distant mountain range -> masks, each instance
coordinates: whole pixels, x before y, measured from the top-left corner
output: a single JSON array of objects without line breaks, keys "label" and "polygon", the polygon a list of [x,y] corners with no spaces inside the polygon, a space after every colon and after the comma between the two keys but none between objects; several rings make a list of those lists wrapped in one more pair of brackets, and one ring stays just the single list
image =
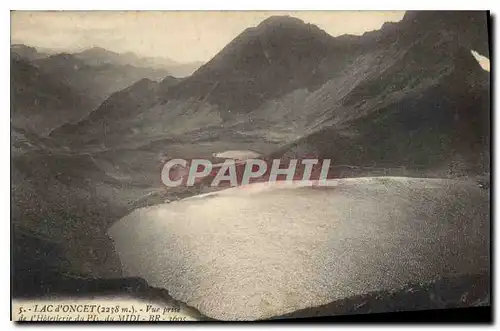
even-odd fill
[{"label": "distant mountain range", "polygon": [[12,88],[13,92],[12,115],[14,125],[44,135],[60,125],[82,119],[109,97],[113,93],[128,87],[142,79],[148,79],[154,81],[160,81],[172,74],[166,67],[170,68],[179,75],[188,74],[196,68],[189,64],[180,64],[167,60],[162,63],[161,59],[151,58],[141,58],[131,53],[123,54],[114,53],[101,48],[93,48],[76,54],[60,53],[51,55],[47,53],[38,52],[36,48],[18,44],[11,46]]},{"label": "distant mountain range", "polygon": [[75,57],[82,60],[86,63],[92,65],[106,64],[107,63],[112,64],[129,65],[137,67],[151,68],[165,70],[175,77],[185,77],[190,75],[202,65],[202,62],[180,63],[167,58],[155,57],[141,57],[131,52],[123,53],[122,54],[113,52],[100,47],[94,47],[75,54]]},{"label": "distant mountain range", "polygon": [[[331,158],[338,164],[387,167],[399,166],[414,169],[440,169],[439,165],[456,175],[465,173],[489,171],[490,111],[490,74],[482,69],[471,53],[472,48],[489,57],[487,39],[486,14],[479,12],[423,12],[413,13],[409,12],[399,24],[391,24],[390,28],[377,35],[377,44],[383,57],[375,60],[366,56],[366,44],[358,61],[370,61],[370,67],[356,75],[356,69],[351,73],[357,78],[365,78],[336,96],[333,111],[324,113],[317,117],[310,117],[308,124],[317,130],[277,152],[275,156],[284,154],[289,157],[311,154]],[[345,83],[345,78],[333,80],[317,92],[319,97]],[[303,106],[310,109],[316,107],[312,102]]]},{"label": "distant mountain range", "polygon": [[[267,131],[291,130],[301,138],[282,150],[295,155],[311,151],[354,165],[400,166],[414,168],[449,167],[451,162],[468,163],[462,167],[476,169],[478,164],[488,164],[489,120],[489,73],[483,71],[472,55],[472,49],[488,57],[487,18],[485,12],[407,12],[401,22],[384,24],[382,29],[359,36],[346,35],[334,38],[315,26],[291,17],[272,17],[241,33],[211,60],[187,78],[155,84],[141,84],[134,87],[136,95],[145,95],[139,106],[128,104],[118,116],[111,117],[97,114],[75,125],[55,131],[52,136],[83,144],[100,141],[106,136],[106,147],[126,141],[141,141],[165,136],[171,137],[200,127]],[[108,105],[104,104],[96,112],[109,115]]]},{"label": "distant mountain range", "polygon": [[[313,156],[332,159],[332,172],[340,177],[372,176],[381,167],[381,175],[415,177],[456,177],[470,174],[471,187],[459,194],[481,213],[486,213],[487,198],[475,207],[475,193],[487,197],[490,157],[490,73],[483,70],[471,53],[472,49],[489,58],[487,12],[408,12],[400,22],[384,24],[381,29],[358,36],[348,35],[332,37],[317,27],[292,17],[272,17],[241,33],[212,59],[187,77],[178,77],[167,67],[157,67],[158,59],[138,59],[132,54],[118,54],[97,48],[74,54],[38,50],[21,45],[11,45],[11,144],[13,245],[23,252],[16,261],[17,278],[39,280],[31,285],[17,282],[17,288],[37,287],[39,283],[52,284],[43,277],[52,266],[45,261],[53,261],[62,272],[88,278],[121,276],[120,265],[106,232],[110,226],[136,208],[163,203],[206,192],[197,188],[165,189],[160,180],[161,162],[168,158],[212,157],[214,152],[233,150],[254,150],[269,159]],[[391,190],[410,199],[415,190],[403,190],[406,180],[381,179],[377,191]],[[447,192],[426,184],[421,191],[426,201]],[[60,243],[61,249],[51,251],[44,238]],[[334,172],[342,167],[362,170],[358,173]],[[367,185],[361,184],[356,190],[368,197]],[[485,184],[475,187],[476,175],[482,175]],[[41,294],[51,294],[47,285],[42,285]],[[22,240],[24,232],[34,233]]]}]

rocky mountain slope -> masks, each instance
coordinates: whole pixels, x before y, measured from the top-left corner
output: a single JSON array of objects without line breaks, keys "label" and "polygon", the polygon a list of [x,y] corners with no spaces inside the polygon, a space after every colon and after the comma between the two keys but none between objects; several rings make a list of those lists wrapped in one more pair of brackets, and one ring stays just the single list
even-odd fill
[{"label": "rocky mountain slope", "polygon": [[[168,191],[160,183],[161,156],[185,158],[210,157],[214,152],[251,149],[271,157],[302,157],[310,154],[332,159],[332,166],[381,167],[389,175],[454,177],[487,173],[489,169],[490,77],[470,54],[472,49],[488,57],[486,18],[485,12],[408,12],[401,22],[384,24],[383,29],[356,36],[332,37],[316,27],[291,17],[271,17],[256,27],[247,29],[210,61],[188,77],[181,79],[165,75],[159,80],[135,76],[115,76],[115,63],[64,54],[29,61],[15,57],[11,59],[13,104],[12,114],[13,134],[12,187],[13,220],[16,232],[35,232],[34,236],[61,239],[61,268],[88,275],[108,276],[120,271],[114,261],[112,270],[106,266],[111,258],[106,230],[115,221],[136,208],[199,193],[195,190]],[[469,190],[476,192],[486,209],[487,191],[479,193],[472,178]],[[108,83],[124,83],[130,77],[137,79],[112,92]],[[32,133],[47,134],[52,127],[60,126],[42,140]],[[202,305],[206,311],[221,308]],[[350,172],[338,177],[351,177]]]},{"label": "rocky mountain slope", "polygon": [[11,47],[11,56],[17,59],[24,59],[29,61],[33,61],[34,60],[48,57],[51,54],[40,52],[34,47],[27,46],[22,44],[12,44]]}]

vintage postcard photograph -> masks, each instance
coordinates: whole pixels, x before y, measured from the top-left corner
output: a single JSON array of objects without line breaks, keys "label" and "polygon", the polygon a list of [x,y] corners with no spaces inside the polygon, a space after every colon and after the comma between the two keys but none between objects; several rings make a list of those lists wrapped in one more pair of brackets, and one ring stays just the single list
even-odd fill
[{"label": "vintage postcard photograph", "polygon": [[11,11],[10,78],[11,238],[11,320],[22,322],[68,322],[305,321],[370,320],[430,322],[429,317],[451,321],[490,320],[491,312],[490,167],[491,163],[490,12],[484,11]]}]

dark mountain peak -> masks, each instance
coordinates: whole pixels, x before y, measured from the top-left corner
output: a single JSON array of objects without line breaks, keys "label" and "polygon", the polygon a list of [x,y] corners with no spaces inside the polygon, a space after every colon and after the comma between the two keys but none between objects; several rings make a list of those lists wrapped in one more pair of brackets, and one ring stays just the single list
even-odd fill
[{"label": "dark mountain peak", "polygon": [[73,54],[65,52],[61,53],[60,53],[53,55],[50,56],[46,59],[57,60],[55,59],[73,60],[73,59],[76,60],[76,58]]},{"label": "dark mountain peak", "polygon": [[92,55],[94,56],[99,55],[101,56],[103,55],[116,56],[120,54],[113,52],[101,47],[97,46],[96,46],[85,50],[79,53],[81,55]]},{"label": "dark mountain peak", "polygon": [[407,11],[403,17],[402,22],[410,22],[416,24],[433,22],[434,24],[437,22],[451,24],[456,24],[462,22],[466,23],[470,21],[475,21],[484,25],[487,13],[486,11]]},{"label": "dark mountain peak", "polygon": [[134,85],[137,84],[143,84],[156,83],[158,83],[148,78],[143,78],[141,79],[134,84]]}]

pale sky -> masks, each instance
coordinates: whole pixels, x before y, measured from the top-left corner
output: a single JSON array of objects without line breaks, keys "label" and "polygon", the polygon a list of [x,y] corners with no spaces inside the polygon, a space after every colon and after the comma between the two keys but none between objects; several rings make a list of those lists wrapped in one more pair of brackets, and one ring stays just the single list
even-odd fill
[{"label": "pale sky", "polygon": [[130,52],[145,56],[167,57],[179,62],[208,61],[226,45],[246,28],[258,25],[263,20],[272,15],[287,15],[299,18],[308,23],[315,24],[334,37],[343,34],[359,34],[380,28],[385,21],[399,21],[405,13],[401,11],[313,11],[290,12],[244,11],[234,12],[224,11],[201,12],[197,11],[185,12],[146,11],[138,12],[100,11],[78,12],[73,11],[59,12],[52,11],[28,12],[14,11],[11,15],[11,42],[66,51],[74,51],[96,46],[102,47],[119,53]]}]

